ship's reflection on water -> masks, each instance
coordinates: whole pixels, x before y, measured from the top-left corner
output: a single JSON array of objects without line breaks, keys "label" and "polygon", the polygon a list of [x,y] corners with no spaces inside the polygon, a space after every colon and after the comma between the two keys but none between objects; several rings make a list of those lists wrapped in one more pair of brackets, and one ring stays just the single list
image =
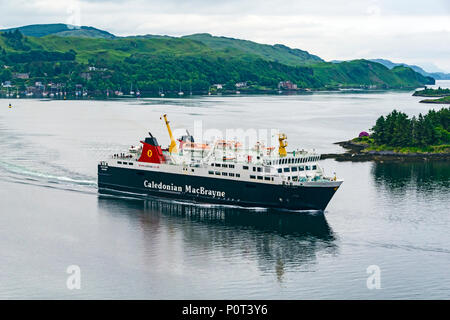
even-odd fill
[{"label": "ship's reflection on water", "polygon": [[135,200],[105,197],[100,196],[98,202],[100,210],[109,214],[127,218],[138,225],[145,242],[144,247],[152,246],[157,242],[158,235],[163,232],[171,234],[170,238],[174,241],[182,241],[183,250],[189,250],[191,257],[199,254],[202,259],[209,259],[208,255],[215,256],[220,255],[224,263],[238,256],[246,262],[255,262],[259,270],[264,273],[276,273],[277,280],[281,282],[286,271],[293,270],[311,271],[319,254],[332,255],[337,254],[338,248],[336,237],[326,220],[324,213],[284,212],[272,210],[254,210],[225,207],[213,207],[152,200]]}]

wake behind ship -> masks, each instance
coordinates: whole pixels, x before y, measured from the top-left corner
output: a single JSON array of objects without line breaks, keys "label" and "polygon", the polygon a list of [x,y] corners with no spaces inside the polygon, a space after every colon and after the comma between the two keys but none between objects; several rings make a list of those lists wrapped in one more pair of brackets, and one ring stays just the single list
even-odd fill
[{"label": "wake behind ship", "polygon": [[273,147],[266,147],[259,142],[251,148],[246,148],[238,141],[219,140],[209,144],[196,143],[190,133],[175,141],[166,115],[163,116],[171,141],[167,149],[162,149],[155,138],[151,134],[142,141],[140,147],[131,147],[128,152],[114,155],[109,159],[98,163],[98,186],[100,194],[114,192],[196,202],[251,207],[265,207],[295,210],[324,210],[343,181],[332,177],[326,177],[318,164],[321,155],[301,150],[287,152],[286,136],[280,133],[278,151]]}]

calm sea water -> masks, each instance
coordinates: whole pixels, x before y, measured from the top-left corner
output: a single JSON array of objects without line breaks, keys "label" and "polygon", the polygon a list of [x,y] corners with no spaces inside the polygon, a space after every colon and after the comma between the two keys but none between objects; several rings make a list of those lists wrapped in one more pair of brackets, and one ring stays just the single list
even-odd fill
[{"label": "calm sea water", "polygon": [[[164,144],[168,143],[167,132],[158,117],[167,112],[174,128],[192,128],[196,120],[202,120],[205,129],[248,128],[261,129],[278,128],[287,133],[290,146],[315,149],[321,153],[341,151],[333,142],[349,139],[363,130],[368,130],[380,114],[385,114],[396,108],[413,116],[439,106],[418,103],[421,97],[412,97],[410,92],[328,93],[293,96],[200,97],[177,99],[153,99],[106,101],[68,101],[12,100],[13,108],[7,109],[8,100],[0,100],[0,298],[55,298],[70,299],[105,298],[170,299],[401,299],[450,299],[450,166],[448,162],[390,163],[321,161],[327,173],[335,172],[345,181],[324,213],[293,213],[166,202],[99,197],[96,187],[96,166],[98,161],[111,154],[121,152],[147,135],[149,129]],[[81,269],[81,290],[67,290],[67,268],[75,264]],[[368,277],[367,268],[373,264],[380,268],[381,289],[368,290],[366,283]],[[449,82],[440,82],[440,86],[448,86]]]}]

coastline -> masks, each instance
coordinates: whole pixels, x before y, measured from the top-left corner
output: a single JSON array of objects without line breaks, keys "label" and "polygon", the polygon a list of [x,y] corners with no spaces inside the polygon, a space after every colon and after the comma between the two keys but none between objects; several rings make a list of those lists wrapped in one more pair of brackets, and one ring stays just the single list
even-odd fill
[{"label": "coastline", "polygon": [[420,103],[437,104],[450,104],[450,99],[446,99],[441,98],[437,99],[425,99],[418,102]]},{"label": "coastline", "polygon": [[45,97],[41,95],[27,96],[21,94],[19,98],[15,97],[8,97],[0,94],[0,99],[7,100],[33,99],[53,101],[54,100],[59,101],[94,100],[92,101],[117,100],[123,100],[130,99],[137,100],[147,98],[179,98],[202,97],[209,96],[213,97],[222,96],[232,96],[236,97],[243,96],[282,96],[305,95],[309,95],[321,93],[339,93],[343,94],[354,93],[380,93],[392,91],[398,92],[396,91],[408,92],[413,88],[391,88],[383,89],[353,88],[317,88],[319,89],[301,90],[282,90],[282,92],[275,90],[259,90],[245,91],[243,90],[237,93],[236,91],[225,91],[208,94],[208,92],[200,92],[184,93],[182,96],[175,92],[167,92],[162,96],[156,93],[152,93],[148,94],[144,93],[139,96],[133,95],[125,95],[119,96],[113,95],[109,96],[103,95],[89,95],[84,97],[71,94],[65,96]]},{"label": "coastline", "polygon": [[356,144],[350,140],[348,141],[343,141],[334,143],[347,150],[343,153],[330,153],[321,155],[321,159],[334,159],[337,161],[350,161],[354,162],[373,161],[383,162],[384,161],[400,162],[409,161],[437,161],[450,160],[450,153],[401,153],[393,151],[362,151],[369,145],[363,144]]}]

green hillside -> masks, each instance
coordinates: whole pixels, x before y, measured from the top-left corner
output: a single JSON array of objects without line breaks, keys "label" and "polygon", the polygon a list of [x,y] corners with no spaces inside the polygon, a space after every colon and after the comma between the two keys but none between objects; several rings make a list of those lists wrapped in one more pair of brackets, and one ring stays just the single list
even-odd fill
[{"label": "green hillside", "polygon": [[225,92],[234,92],[236,88],[235,84],[242,81],[246,84],[238,90],[245,92],[273,92],[277,89],[279,82],[288,80],[297,85],[299,89],[334,89],[350,87],[377,88],[413,88],[434,82],[432,78],[427,78],[406,67],[397,67],[391,70],[378,63],[362,60],[358,60],[336,64],[318,61],[296,66],[276,61],[265,54],[279,55],[283,52],[293,51],[282,56],[286,59],[299,59],[302,54],[309,55],[303,51],[275,45],[278,51],[274,51],[267,46],[244,41],[226,39],[226,43],[237,41],[241,45],[218,46],[188,37],[177,38],[165,37],[134,37],[107,39],[103,38],[73,37],[66,37],[51,35],[40,37],[23,36],[19,31],[10,32],[0,33],[0,77],[1,82],[9,81],[23,91],[28,86],[32,86],[37,82],[58,84],[69,92],[81,87],[85,88],[93,95],[104,95],[107,90],[127,89],[132,86],[145,94],[153,94],[161,90],[172,92],[177,92],[180,88],[185,91],[191,90],[195,93],[207,93],[213,84],[223,84]]},{"label": "green hillside", "polygon": [[450,75],[449,73],[439,72],[427,72],[422,68],[418,66],[414,65],[410,65],[402,63],[395,63],[389,60],[385,59],[370,59],[370,61],[377,62],[382,64],[391,69],[397,66],[401,66],[408,67],[421,74],[425,76],[432,77],[437,80],[450,80]]},{"label": "green hillside", "polygon": [[224,37],[217,37],[204,33],[202,34],[195,34],[183,37],[184,38],[200,41],[212,49],[217,50],[235,49],[250,54],[258,56],[266,60],[277,62],[288,65],[296,66],[315,63],[319,62],[323,62],[323,60],[317,56],[310,54],[306,51],[298,49],[293,49],[283,45],[277,44],[272,46],[272,45],[261,44],[250,41]]},{"label": "green hillside", "polygon": [[315,79],[324,85],[343,87],[356,87],[361,86],[377,88],[404,88],[420,86],[425,83],[433,82],[431,79],[421,75],[411,69],[404,67],[397,67],[391,70],[381,64],[365,60],[352,60],[354,61],[342,62],[338,64],[332,63],[324,63],[313,65]]},{"label": "green hillside", "polygon": [[57,24],[42,24],[30,25],[14,28],[5,29],[0,31],[0,32],[4,32],[13,31],[17,29],[25,36],[41,37],[49,35],[68,36],[80,37],[99,38],[104,38],[111,39],[116,37],[109,32],[92,27],[82,26],[72,26],[65,24],[59,23]]}]

